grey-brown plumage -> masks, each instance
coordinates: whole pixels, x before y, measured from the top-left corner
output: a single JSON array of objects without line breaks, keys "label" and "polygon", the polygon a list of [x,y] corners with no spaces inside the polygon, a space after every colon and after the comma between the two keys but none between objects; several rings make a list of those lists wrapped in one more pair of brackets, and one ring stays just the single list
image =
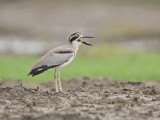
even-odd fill
[{"label": "grey-brown plumage", "polygon": [[[73,33],[69,38],[69,43],[70,44],[59,47],[53,49],[48,52],[38,61],[33,65],[29,74],[27,75],[29,75],[35,76],[42,73],[48,70],[48,69],[55,68],[55,76],[54,74],[56,81],[56,90],[58,93],[57,79],[57,75],[58,77],[59,84],[60,90],[61,92],[62,90],[62,88],[60,80],[60,72],[61,68],[62,68],[70,63],[75,57],[79,47],[82,43],[88,45],[92,45],[81,40],[79,39],[82,38],[92,38],[94,37],[89,37],[87,36],[83,37],[81,33],[77,32],[75,33]],[[57,69],[59,70],[58,74],[56,74]]]},{"label": "grey-brown plumage", "polygon": [[74,47],[75,46],[70,45],[66,45],[64,46],[58,47],[53,49],[48,52],[37,62],[32,66],[31,70],[32,71],[28,74],[34,76],[39,74],[51,68],[54,68],[59,66],[63,64],[64,63],[68,62],[69,59],[73,57],[75,57],[76,53],[76,51]]}]

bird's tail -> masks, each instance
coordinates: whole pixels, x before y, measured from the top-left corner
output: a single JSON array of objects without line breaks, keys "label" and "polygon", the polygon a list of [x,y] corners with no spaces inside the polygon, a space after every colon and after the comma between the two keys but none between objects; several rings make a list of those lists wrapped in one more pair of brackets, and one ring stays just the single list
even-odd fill
[{"label": "bird's tail", "polygon": [[51,66],[43,65],[43,66],[36,68],[35,68],[30,71],[31,72],[27,74],[29,75],[27,76],[32,75],[32,77],[33,77],[42,73],[46,71],[51,68],[53,68],[58,66],[60,65],[55,65]]}]

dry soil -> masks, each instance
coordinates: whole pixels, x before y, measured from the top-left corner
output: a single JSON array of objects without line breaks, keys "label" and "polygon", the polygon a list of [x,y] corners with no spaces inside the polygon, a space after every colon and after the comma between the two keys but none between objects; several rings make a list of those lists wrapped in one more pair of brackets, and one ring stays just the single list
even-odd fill
[{"label": "dry soil", "polygon": [[122,82],[118,81],[110,80],[106,78],[100,78],[92,79],[85,77],[81,78],[78,78],[66,81],[63,81],[64,92],[56,93],[54,89],[54,83],[32,84],[22,83],[18,81],[14,82],[5,81],[1,81],[0,88],[0,119],[5,120],[54,120],[114,120],[125,120],[123,119],[132,120],[141,120],[145,119],[160,120],[160,88],[159,90],[160,83],[158,82],[143,83],[139,82]]}]

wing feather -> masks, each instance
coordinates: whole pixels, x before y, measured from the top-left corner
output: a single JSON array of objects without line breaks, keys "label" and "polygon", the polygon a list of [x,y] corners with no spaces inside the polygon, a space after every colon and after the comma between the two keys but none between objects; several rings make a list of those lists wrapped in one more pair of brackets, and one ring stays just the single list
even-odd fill
[{"label": "wing feather", "polygon": [[68,61],[69,59],[73,57],[75,53],[74,54],[74,50],[68,47],[64,46],[61,46],[63,47],[53,49],[48,52],[37,62],[33,65],[29,74],[27,75],[31,75],[34,76],[44,72],[45,71],[51,68],[53,68],[59,66],[64,63]]},{"label": "wing feather", "polygon": [[32,69],[45,65],[50,66],[56,65],[60,65],[68,61],[74,54],[73,52],[71,53],[64,53],[66,54],[58,53],[54,53],[51,51],[48,52],[48,53],[41,58],[38,62],[33,65]]}]

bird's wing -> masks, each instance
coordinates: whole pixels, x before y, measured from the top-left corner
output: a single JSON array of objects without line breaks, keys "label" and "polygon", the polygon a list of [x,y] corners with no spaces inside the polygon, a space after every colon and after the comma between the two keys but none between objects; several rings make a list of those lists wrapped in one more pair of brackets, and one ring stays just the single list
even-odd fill
[{"label": "bird's wing", "polygon": [[66,48],[61,49],[61,48],[59,49],[53,49],[48,52],[37,62],[33,65],[31,70],[36,69],[34,68],[38,68],[42,66],[52,67],[52,66],[54,67],[55,65],[55,67],[60,65],[66,62],[72,57],[74,56],[74,51],[72,49]]}]

